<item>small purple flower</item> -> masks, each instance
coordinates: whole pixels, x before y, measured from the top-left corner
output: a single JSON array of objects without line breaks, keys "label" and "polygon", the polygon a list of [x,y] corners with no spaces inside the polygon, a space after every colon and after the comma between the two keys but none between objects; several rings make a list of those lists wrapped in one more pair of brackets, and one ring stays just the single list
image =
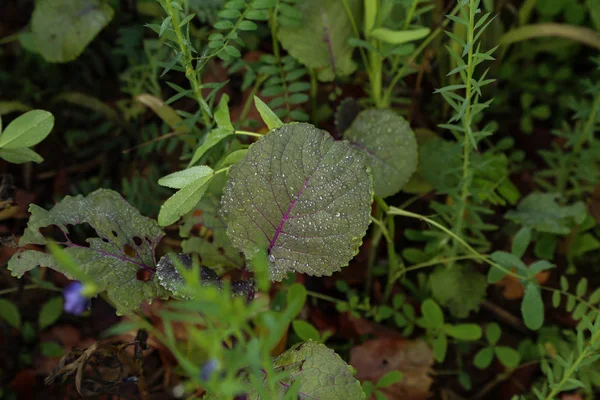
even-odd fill
[{"label": "small purple flower", "polygon": [[82,290],[84,286],[81,282],[77,281],[72,283],[63,289],[64,304],[63,308],[65,312],[75,315],[80,315],[88,308],[90,300],[82,295]]},{"label": "small purple flower", "polygon": [[213,374],[219,367],[219,362],[218,360],[213,358],[208,361],[202,366],[201,373],[201,379],[204,381],[208,381]]}]

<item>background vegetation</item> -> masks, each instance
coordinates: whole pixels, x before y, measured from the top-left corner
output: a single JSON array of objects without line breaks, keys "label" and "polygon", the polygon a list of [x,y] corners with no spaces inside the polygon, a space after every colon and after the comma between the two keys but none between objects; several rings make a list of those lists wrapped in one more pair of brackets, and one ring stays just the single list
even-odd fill
[{"label": "background vegetation", "polygon": [[509,399],[593,399],[600,389],[600,289],[597,277],[600,245],[600,0],[26,0],[0,2],[0,352],[0,398],[96,398],[314,399]]}]

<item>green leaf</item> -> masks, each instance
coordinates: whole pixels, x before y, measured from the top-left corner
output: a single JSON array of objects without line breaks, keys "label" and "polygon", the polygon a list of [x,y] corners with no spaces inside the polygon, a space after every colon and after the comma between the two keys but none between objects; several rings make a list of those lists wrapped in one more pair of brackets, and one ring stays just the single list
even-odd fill
[{"label": "green leaf", "polygon": [[283,122],[279,118],[260,98],[254,96],[254,100],[256,108],[260,114],[262,119],[270,130],[274,130],[283,126]]},{"label": "green leaf", "polygon": [[16,164],[20,164],[28,162],[33,162],[40,163],[44,160],[39,154],[32,150],[28,148],[21,148],[19,149],[0,149],[0,158],[12,163]]},{"label": "green leaf", "polygon": [[[324,345],[315,343],[310,340],[292,347],[273,360],[274,371],[284,370],[288,373],[278,386],[282,397],[285,392],[294,382],[298,382],[298,398],[337,400],[361,400],[365,398],[359,381],[352,376],[352,368],[343,361],[335,352]],[[248,394],[249,399],[260,399],[257,392],[253,391]]]},{"label": "green leaf", "polygon": [[[31,107],[23,103],[16,101],[0,101],[0,116],[8,114],[15,112],[26,112],[31,110]],[[2,131],[2,127],[0,123],[0,132]]]},{"label": "green leaf", "polygon": [[379,379],[376,385],[377,388],[383,388],[388,387],[392,385],[401,381],[403,377],[403,373],[400,371],[391,371],[387,373],[384,376]]},{"label": "green leaf", "polygon": [[[202,264],[210,268],[215,269],[221,268],[226,270],[244,267],[244,263],[243,259],[238,251],[232,245],[226,234],[226,225],[219,214],[219,210],[222,191],[226,181],[226,176],[223,174],[219,174],[212,179],[205,194],[194,210],[184,217],[184,225],[181,226],[179,233],[181,237],[187,239],[182,241],[182,250],[186,253],[196,253],[200,255],[202,259]],[[209,235],[195,236],[190,237],[190,233],[195,225],[202,226],[208,230]]]},{"label": "green leaf", "polygon": [[[323,81],[332,81],[335,76],[347,76],[354,72],[356,65],[352,59],[353,49],[348,42],[349,38],[353,36],[352,27],[342,1],[334,0],[308,0],[296,3],[299,10],[302,14],[302,18],[299,24],[294,26],[280,26],[277,36],[284,48],[301,63],[311,69],[319,69],[318,78]],[[352,13],[356,17],[360,16],[361,0],[349,0],[347,2]]]},{"label": "green leaf", "polygon": [[233,125],[231,121],[229,109],[228,105],[229,97],[227,94],[223,94],[221,98],[217,107],[214,112],[214,118],[219,128],[223,128],[232,130],[234,129]]},{"label": "green leaf", "polygon": [[539,288],[534,282],[529,282],[526,287],[521,306],[521,310],[524,322],[527,327],[532,330],[536,330],[542,327],[544,320],[544,306]]},{"label": "green leaf", "polygon": [[[59,237],[64,238],[64,251],[74,258],[80,267],[100,290],[106,290],[108,298],[116,307],[119,314],[127,313],[139,307],[143,301],[168,297],[168,292],[160,286],[155,276],[146,282],[136,279],[137,271],[141,269],[154,269],[156,262],[154,256],[156,246],[164,234],[155,221],[142,216],[118,194],[112,190],[100,189],[87,196],[67,196],[49,211],[43,209],[35,205],[30,205],[31,216],[24,234],[20,241],[20,245],[31,244],[43,245],[49,243],[39,229],[55,225],[64,235],[59,232]],[[33,250],[25,250],[14,255],[9,261],[8,267],[15,276],[19,277],[39,265],[49,267],[63,273],[70,278],[75,278],[56,262],[51,255]],[[98,237],[89,237],[86,241],[89,247],[80,246],[68,240],[68,225],[76,225],[88,223],[96,233]]]},{"label": "green leaf", "polygon": [[187,213],[195,207],[201,199],[208,187],[209,182],[214,175],[210,172],[209,174],[201,176],[178,191],[172,196],[161,206],[158,218],[159,225],[166,226],[173,224],[183,215]]},{"label": "green leaf", "polygon": [[390,110],[370,109],[361,112],[352,123],[349,129],[344,132],[344,139],[348,140],[356,148],[364,152],[373,177],[375,194],[384,198],[394,194],[401,190],[415,171],[417,167],[418,150],[415,135],[407,121]]},{"label": "green leaf", "polygon": [[468,316],[470,312],[478,310],[482,301],[486,295],[487,283],[485,276],[478,272],[468,267],[457,265],[452,268],[441,267],[435,270],[430,276],[430,285],[433,297],[441,305],[447,307],[452,315],[458,318],[464,318]]},{"label": "green leaf", "polygon": [[206,137],[204,142],[197,148],[189,164],[188,163],[188,168],[192,166],[201,159],[204,154],[222,140],[227,137],[233,134],[233,130],[225,128],[216,128],[211,131]]},{"label": "green leaf", "polygon": [[497,251],[492,253],[490,257],[493,261],[505,268],[509,270],[515,267],[519,271],[527,271],[527,267],[520,258],[513,254],[501,251]]},{"label": "green leaf", "polygon": [[552,264],[545,260],[540,260],[535,262],[529,266],[529,276],[532,278],[538,273],[545,270],[551,269],[555,267],[556,266]]},{"label": "green leaf", "polygon": [[600,51],[600,35],[592,29],[586,27],[559,23],[541,23],[522,26],[511,30],[499,37],[497,43],[502,46],[510,45],[510,44],[526,40],[543,37],[547,37],[564,38],[573,40],[594,48]]},{"label": "green leaf", "polygon": [[180,189],[190,184],[199,179],[204,178],[213,174],[213,169],[207,166],[203,165],[204,166],[197,166],[173,173],[170,174],[158,180],[159,185],[175,189]]},{"label": "green leaf", "polygon": [[444,334],[440,334],[435,340],[433,346],[433,351],[435,360],[440,363],[444,361],[446,354],[448,344],[446,335]]},{"label": "green leaf", "polygon": [[507,274],[507,270],[503,270],[497,267],[493,266],[491,266],[488,271],[487,278],[487,280],[489,284],[493,284],[498,282],[504,278]]},{"label": "green leaf", "polygon": [[578,283],[576,287],[576,296],[581,297],[582,297],[586,294],[588,285],[588,282],[586,278],[584,276]]},{"label": "green leaf", "polygon": [[5,299],[0,299],[0,319],[4,320],[7,323],[11,326],[17,329],[21,329],[21,316],[19,310],[14,303]]},{"label": "green leaf", "polygon": [[113,8],[104,0],[37,0],[31,20],[31,29],[38,49],[44,58],[50,62],[66,62],[71,61],[78,57],[86,47],[111,20],[114,14]]},{"label": "green leaf", "polygon": [[501,330],[498,324],[496,323],[491,323],[487,325],[486,330],[486,336],[487,340],[491,345],[495,345],[498,341],[500,338],[501,334]]},{"label": "green leaf", "polygon": [[18,117],[10,123],[0,135],[0,148],[7,149],[17,149],[29,147],[36,145],[49,135],[54,125],[54,118],[51,113],[43,110],[32,110]]},{"label": "green leaf", "polygon": [[509,347],[504,346],[500,346],[495,348],[495,353],[499,361],[506,367],[510,369],[514,369],[519,365],[521,357],[518,351]]},{"label": "green leaf", "polygon": [[431,328],[436,328],[441,329],[444,325],[444,316],[442,310],[436,302],[431,299],[426,299],[421,306],[421,311],[428,327]]},{"label": "green leaf", "polygon": [[522,258],[525,252],[531,241],[532,233],[531,228],[527,227],[522,227],[517,233],[514,237],[512,243],[512,248],[511,252],[515,257]]},{"label": "green leaf", "polygon": [[372,185],[363,154],[344,142],[337,142],[326,132],[304,123],[286,125],[272,131],[252,145],[243,159],[229,169],[229,179],[222,198],[222,214],[228,226],[227,233],[233,244],[249,258],[260,248],[266,249],[269,255],[271,279],[280,280],[293,271],[319,276],[329,275],[347,264],[357,253],[369,224],[372,198]]},{"label": "green leaf", "polygon": [[50,357],[55,358],[64,356],[64,350],[62,346],[58,343],[53,341],[40,342],[40,349],[42,354],[46,357]]},{"label": "green leaf", "polygon": [[54,324],[60,317],[62,313],[63,309],[63,299],[60,295],[52,298],[47,302],[43,305],[38,316],[38,323],[40,331]]},{"label": "green leaf", "polygon": [[430,32],[430,28],[420,28],[412,30],[393,30],[385,28],[376,28],[370,32],[370,36],[386,43],[397,45],[421,39],[427,36]]},{"label": "green leaf", "polygon": [[591,21],[592,19],[593,24],[597,31],[600,31],[600,0],[587,0],[587,7],[590,13]]},{"label": "green leaf", "polygon": [[491,347],[486,347],[477,352],[474,358],[473,362],[476,367],[480,369],[484,369],[488,368],[491,363],[493,359],[494,353],[494,349]]},{"label": "green leaf", "polygon": [[142,94],[135,97],[136,100],[148,107],[162,120],[172,129],[177,132],[184,132],[188,129],[181,123],[182,119],[173,108],[166,104],[158,97],[148,94]]},{"label": "green leaf", "polygon": [[222,163],[222,167],[235,164],[241,160],[246,154],[248,150],[247,149],[243,149],[241,150],[237,150],[230,153],[226,156]]},{"label": "green leaf", "polygon": [[320,334],[318,330],[311,324],[305,321],[301,320],[296,320],[292,322],[292,326],[294,331],[302,341],[312,340],[316,342],[320,342]]},{"label": "green leaf", "polygon": [[512,210],[506,213],[505,217],[513,221],[541,232],[553,233],[563,235],[569,234],[572,226],[584,220],[587,213],[584,202],[578,202],[568,206],[560,206],[557,202],[559,195],[550,193],[532,193],[520,202],[516,210]]},{"label": "green leaf", "polygon": [[444,328],[444,332],[449,336],[453,337],[460,340],[468,341],[472,341],[480,339],[482,335],[481,327],[476,324],[460,324],[454,325],[446,324]]}]

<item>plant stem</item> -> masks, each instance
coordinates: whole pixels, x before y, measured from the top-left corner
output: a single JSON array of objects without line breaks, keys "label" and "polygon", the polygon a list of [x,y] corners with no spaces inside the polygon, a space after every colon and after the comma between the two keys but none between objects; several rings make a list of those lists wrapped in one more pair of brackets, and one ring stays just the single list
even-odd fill
[{"label": "plant stem", "polygon": [[496,263],[485,255],[482,255],[465,241],[449,229],[435,221],[422,215],[399,209],[394,207],[389,207],[389,214],[396,215],[400,215],[421,220],[434,226],[446,233],[457,242],[463,246],[466,250],[474,256],[473,259],[482,261],[493,267],[497,268],[504,272],[506,275],[510,275],[521,280],[528,280],[529,278],[518,274]]},{"label": "plant stem", "polygon": [[419,0],[413,0],[413,2],[405,20],[405,22],[403,28],[403,29],[407,30],[409,26],[414,14],[416,10],[417,5],[419,4]]},{"label": "plant stem", "polygon": [[[446,18],[439,27],[434,30],[409,57],[395,75],[390,84],[383,93],[382,107],[390,107],[392,94],[396,85],[404,75],[406,70],[432,41],[439,35],[448,24],[450,20]],[[460,2],[459,2],[450,13],[449,15],[454,16],[460,8]]]},{"label": "plant stem", "polygon": [[[472,149],[471,112],[472,80],[474,70],[473,55],[474,44],[475,16],[476,11],[475,0],[470,0],[469,5],[469,24],[467,32],[467,41],[470,45],[467,57],[467,70],[466,72],[467,78],[465,82],[465,102],[466,104],[464,114],[462,117],[462,123],[464,132],[463,147],[462,187],[460,197],[459,211],[456,216],[456,221],[454,225],[454,233],[458,236],[462,236],[463,224],[465,217],[466,206],[470,192],[471,179],[470,174],[470,156]],[[458,243],[454,241],[451,254],[456,255]]]},{"label": "plant stem", "polygon": [[562,387],[568,382],[573,374],[579,369],[579,365],[589,356],[592,351],[593,346],[600,338],[600,328],[595,332],[594,332],[587,345],[584,349],[579,356],[571,366],[564,374],[560,382],[554,386],[553,390],[550,392],[546,398],[546,400],[551,400],[558,394],[562,391]]},{"label": "plant stem", "polygon": [[182,61],[184,65],[186,78],[189,80],[200,109],[203,115],[204,125],[208,128],[211,124],[210,118],[203,106],[205,101],[202,95],[200,82],[199,81],[197,72],[194,67],[192,61],[193,59],[190,47],[186,45],[187,41],[184,37],[180,25],[180,18],[179,11],[173,9],[172,4],[170,0],[166,0],[162,2],[167,12],[171,18],[172,24],[182,56]]},{"label": "plant stem", "polygon": [[237,135],[243,135],[257,137],[263,137],[264,135],[257,133],[246,131],[240,130],[236,130],[233,132]]},{"label": "plant stem", "polygon": [[3,295],[16,292],[20,290],[41,289],[53,291],[61,292],[61,290],[56,288],[48,288],[42,287],[37,284],[30,284],[28,285],[24,285],[22,288],[16,287],[0,290],[0,296]]}]

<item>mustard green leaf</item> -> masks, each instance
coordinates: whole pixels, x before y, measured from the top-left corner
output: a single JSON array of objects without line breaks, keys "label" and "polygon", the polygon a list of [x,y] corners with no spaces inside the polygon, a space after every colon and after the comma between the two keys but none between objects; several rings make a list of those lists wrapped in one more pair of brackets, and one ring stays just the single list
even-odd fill
[{"label": "mustard green leaf", "polygon": [[286,125],[269,133],[251,145],[245,157],[230,169],[229,178],[223,194],[221,212],[228,227],[227,233],[233,244],[250,259],[258,249],[266,249],[269,255],[270,272],[272,280],[281,280],[290,272],[299,272],[317,276],[328,275],[347,265],[350,260],[358,251],[369,224],[372,198],[372,185],[364,155],[346,142],[335,141],[328,133],[305,123]]},{"label": "mustard green leaf", "polygon": [[418,152],[415,135],[407,121],[390,110],[370,109],[361,112],[353,122],[349,129],[344,132],[344,138],[350,142],[354,147],[364,152],[373,177],[375,194],[384,198],[399,192],[408,181],[417,168]]},{"label": "mustard green leaf", "polygon": [[[106,291],[107,297],[115,306],[119,314],[128,313],[136,309],[145,301],[151,301],[155,298],[166,298],[170,293],[160,286],[154,273],[149,280],[137,280],[137,271],[142,270],[154,270],[156,264],[155,249],[164,234],[154,220],[144,217],[118,194],[112,190],[100,189],[86,196],[67,196],[49,211],[35,205],[30,205],[31,216],[26,229],[20,241],[20,245],[31,244],[45,245],[48,241],[40,229],[55,226],[63,240],[64,252],[69,254],[90,280],[96,284],[99,291]],[[12,274],[18,277],[40,265],[51,268],[64,274],[71,279],[75,278],[49,254],[33,250],[25,250],[17,253],[9,260],[8,267]],[[86,238],[87,247],[71,242],[68,225],[89,224],[98,236]]]}]

